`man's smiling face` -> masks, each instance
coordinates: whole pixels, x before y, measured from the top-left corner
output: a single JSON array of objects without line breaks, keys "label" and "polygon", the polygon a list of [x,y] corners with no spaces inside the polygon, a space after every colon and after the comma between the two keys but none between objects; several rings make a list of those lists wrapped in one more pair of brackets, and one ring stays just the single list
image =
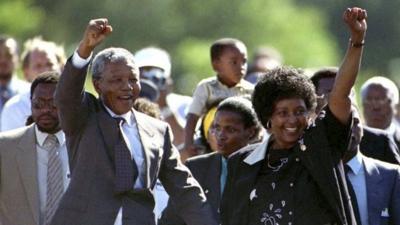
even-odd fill
[{"label": "man's smiling face", "polygon": [[139,74],[136,72],[138,71],[133,64],[124,60],[118,60],[120,61],[106,63],[101,78],[93,81],[95,88],[101,99],[107,107],[111,109],[115,114],[119,115],[124,114],[131,110],[134,102],[138,96],[140,91]]}]

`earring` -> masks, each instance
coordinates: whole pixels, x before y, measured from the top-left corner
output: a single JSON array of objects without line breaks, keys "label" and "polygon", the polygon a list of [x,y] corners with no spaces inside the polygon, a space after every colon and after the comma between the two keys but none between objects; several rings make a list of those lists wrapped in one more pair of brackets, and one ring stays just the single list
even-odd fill
[{"label": "earring", "polygon": [[267,129],[270,129],[271,128],[271,124],[270,120],[268,120],[266,126]]}]

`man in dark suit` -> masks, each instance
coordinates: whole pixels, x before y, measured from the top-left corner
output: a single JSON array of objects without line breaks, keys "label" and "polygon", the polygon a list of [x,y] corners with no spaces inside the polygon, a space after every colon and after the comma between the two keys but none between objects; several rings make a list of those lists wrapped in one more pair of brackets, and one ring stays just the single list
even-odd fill
[{"label": "man in dark suit", "polygon": [[[261,127],[258,122],[256,115],[250,101],[244,98],[232,97],[221,102],[218,106],[212,126],[212,131],[210,135],[214,135],[217,142],[217,147],[216,152],[211,153],[194,157],[187,160],[186,164],[204,190],[208,200],[212,207],[214,215],[219,219],[219,207],[227,176],[227,160],[231,154],[248,145],[254,138],[258,137]],[[177,213],[174,202],[169,201],[168,205],[164,211],[158,225],[180,225],[184,223]]]},{"label": "man in dark suit", "polygon": [[[396,164],[400,164],[400,159],[398,147],[391,137],[385,132],[381,130],[368,127],[362,127],[364,135],[361,140],[360,147],[361,152],[366,156],[383,161]],[[315,87],[318,98],[316,112],[318,115],[327,103],[327,98],[332,89],[333,85],[338,69],[334,67],[319,69],[311,78],[311,79]],[[355,94],[353,89],[352,94],[353,96]]]},{"label": "man in dark suit", "polygon": [[359,225],[365,225],[372,224],[376,225],[383,224],[400,224],[400,166],[387,163],[364,156],[360,151],[360,141],[363,134],[363,130],[360,123],[360,118],[356,107],[353,107],[353,119],[352,136],[350,144],[350,149],[346,153],[344,157],[347,169],[347,176],[349,180],[348,184],[354,189],[354,196],[356,199],[353,206],[356,215],[359,215]]},{"label": "man in dark suit", "polygon": [[131,109],[140,91],[139,72],[131,53],[123,48],[108,48],[98,53],[92,63],[93,85],[99,95],[99,99],[84,91],[84,82],[86,78],[87,65],[94,48],[102,42],[113,30],[106,19],[90,20],[77,50],[67,62],[56,91],[55,98],[60,111],[61,126],[66,135],[68,153],[70,158],[71,183],[63,198],[51,224],[56,225],[72,224],[89,225],[109,225],[114,224],[133,225],[156,224],[153,212],[154,204],[153,189],[157,179],[160,180],[171,197],[178,205],[179,212],[187,224],[200,225],[216,224],[209,205],[202,190],[187,168],[179,161],[179,154],[171,143],[169,127],[163,122]]},{"label": "man in dark suit", "polygon": [[390,138],[388,133],[379,129],[370,128],[370,127],[363,126],[363,136],[361,140],[360,146],[360,150],[363,155],[386,162],[394,164],[400,164],[400,158],[398,149],[396,143]]}]

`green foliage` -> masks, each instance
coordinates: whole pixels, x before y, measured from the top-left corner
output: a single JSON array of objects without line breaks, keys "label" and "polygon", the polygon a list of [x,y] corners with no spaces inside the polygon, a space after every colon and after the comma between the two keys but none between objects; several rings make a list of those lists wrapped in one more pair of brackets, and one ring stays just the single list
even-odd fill
[{"label": "green foliage", "polygon": [[[360,75],[369,77],[377,75],[381,75],[389,77],[400,84],[400,65],[400,43],[398,39],[400,35],[400,27],[398,23],[400,16],[398,12],[400,7],[400,0],[375,0],[371,1],[359,0],[353,0],[349,2],[348,0],[333,0],[329,1],[313,0],[296,0],[299,4],[306,5],[318,8],[326,18],[331,32],[335,39],[337,39],[341,46],[345,46],[349,40],[349,35],[338,19],[342,16],[343,10],[349,7],[357,6],[366,9],[368,13],[368,28],[366,38],[366,45],[364,48],[364,54],[362,68],[365,72]],[[344,54],[344,48],[342,48],[342,54]]]},{"label": "green foliage", "polygon": [[27,0],[11,0],[7,1],[0,1],[0,27],[1,33],[7,34],[16,37],[17,39],[26,38],[33,34],[38,30],[43,20],[44,16],[43,10],[39,7],[33,6],[31,5],[31,1]]},{"label": "green foliage", "polygon": [[[400,57],[400,42],[397,41],[400,34],[399,17],[400,0],[376,0],[372,1],[356,0],[351,1],[343,0],[322,1],[318,0],[207,0],[202,1],[174,0],[67,0],[0,0],[0,32],[16,37],[20,42],[37,35],[41,35],[45,38],[65,45],[69,54],[74,51],[90,18],[107,17],[114,28],[114,32],[97,50],[110,46],[122,46],[134,52],[139,49],[151,45],[162,47],[171,53],[173,64],[172,73],[177,91],[190,95],[198,81],[215,74],[210,66],[209,49],[213,41],[222,37],[232,37],[240,39],[248,46],[250,63],[253,51],[259,46],[273,46],[282,53],[285,64],[297,67],[312,68],[329,65],[338,65],[347,45],[349,34],[341,18],[344,8],[356,5],[368,9],[368,30],[362,68],[364,70],[358,80],[358,85],[368,77],[375,75],[387,75],[399,83]],[[94,93],[91,85],[86,86]]]},{"label": "green foliage", "polygon": [[179,68],[188,69],[183,71],[185,73],[177,74],[172,74],[175,81],[175,86],[180,87],[180,91],[189,95],[192,95],[193,90],[198,82],[203,79],[212,76],[215,74],[212,69],[210,57],[209,48],[211,42],[209,41],[200,40],[191,38],[187,38],[177,46],[172,58],[174,65]]},{"label": "green foliage", "polygon": [[68,53],[72,53],[81,37],[86,24],[92,18],[107,17],[114,28],[114,32],[99,49],[110,46],[121,46],[133,51],[151,45],[161,47],[170,52],[173,60],[173,74],[178,91],[190,94],[198,80],[213,74],[208,57],[209,47],[214,40],[223,37],[233,37],[243,40],[248,47],[250,59],[253,51],[256,47],[264,45],[273,46],[281,52],[286,64],[304,68],[331,65],[338,65],[340,57],[344,52],[349,36],[341,18],[344,8],[356,5],[366,8],[368,12],[368,30],[363,65],[366,77],[378,74],[389,75],[398,81],[397,75],[399,68],[400,44],[397,40],[400,33],[400,26],[398,26],[400,1],[375,0],[371,1],[355,0],[351,1],[341,0],[324,1],[316,0],[211,0],[199,1],[177,0],[84,0],[1,0],[0,5],[0,28],[2,33],[7,33],[21,40],[40,34],[46,39],[65,44]]},{"label": "green foliage", "polygon": [[[291,0],[273,1],[258,0],[238,1],[232,1],[228,4],[220,1],[207,1],[207,5],[197,1],[177,1],[182,8],[183,17],[188,19],[185,30],[187,32],[186,37],[196,37],[197,42],[192,39],[180,41],[176,53],[179,60],[173,62],[176,67],[177,86],[185,93],[190,94],[198,80],[213,74],[206,72],[211,70],[209,55],[209,48],[214,40],[228,36],[238,38],[244,41],[250,51],[261,45],[271,45],[281,51],[285,59],[285,63],[299,67],[312,67],[337,64],[336,46],[329,34],[324,28],[325,24],[320,14],[313,8],[300,8],[294,5]],[[200,61],[205,64],[199,65]]]},{"label": "green foliage", "polygon": [[271,1],[250,0],[242,2],[240,13],[246,26],[233,26],[237,33],[241,32],[244,41],[249,44],[250,49],[262,45],[272,45],[281,51],[284,56],[285,63],[291,65],[298,67],[312,67],[330,65],[337,62],[336,45],[328,32],[325,28],[325,21],[322,16],[316,9],[308,7],[308,8],[296,6],[291,0]]},{"label": "green foliage", "polygon": [[[337,47],[326,28],[325,17],[314,7],[310,6],[304,7],[295,4],[294,0],[232,0],[228,1],[214,0],[197,1],[177,0],[106,0],[102,1],[94,0],[36,0],[36,8],[41,7],[46,13],[46,21],[42,27],[36,27],[38,33],[42,33],[45,38],[60,43],[65,43],[70,54],[74,50],[88,21],[92,18],[107,17],[115,30],[99,49],[110,46],[121,46],[133,51],[151,45],[161,47],[170,52],[173,60],[173,74],[178,92],[190,94],[199,80],[205,77],[213,76],[209,56],[209,48],[213,41],[222,37],[234,37],[242,40],[247,45],[250,55],[256,47],[263,45],[273,46],[281,51],[286,63],[298,67],[312,67],[337,64]],[[26,8],[32,8],[26,1],[18,0],[25,4]],[[32,15],[32,17],[40,18],[40,16]]]}]

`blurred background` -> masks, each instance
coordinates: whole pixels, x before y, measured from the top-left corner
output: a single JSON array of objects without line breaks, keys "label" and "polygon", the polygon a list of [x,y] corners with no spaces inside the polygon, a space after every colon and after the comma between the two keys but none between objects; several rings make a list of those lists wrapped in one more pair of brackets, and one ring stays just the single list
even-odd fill
[{"label": "blurred background", "polygon": [[304,68],[317,68],[323,66],[338,66],[347,46],[349,35],[341,18],[345,7],[358,6],[368,9],[368,29],[361,76],[356,84],[360,84],[370,76],[381,75],[389,77],[399,84],[400,62],[400,26],[397,21],[400,21],[400,0],[382,0],[364,1],[332,0],[326,1],[314,0],[192,0],[60,0],[0,0],[0,33],[7,34],[15,37],[21,46],[25,40],[34,36],[41,36],[45,39],[63,44],[69,56],[77,45],[90,18],[107,17],[115,30],[100,48],[112,46],[124,47],[134,52],[139,49],[151,45],[166,49],[172,56],[172,76],[175,81],[175,91],[189,96],[200,79],[214,75],[210,65],[209,48],[213,41],[222,37],[235,37],[247,44],[250,63],[255,49],[260,46],[272,46],[280,52],[286,65]]}]

